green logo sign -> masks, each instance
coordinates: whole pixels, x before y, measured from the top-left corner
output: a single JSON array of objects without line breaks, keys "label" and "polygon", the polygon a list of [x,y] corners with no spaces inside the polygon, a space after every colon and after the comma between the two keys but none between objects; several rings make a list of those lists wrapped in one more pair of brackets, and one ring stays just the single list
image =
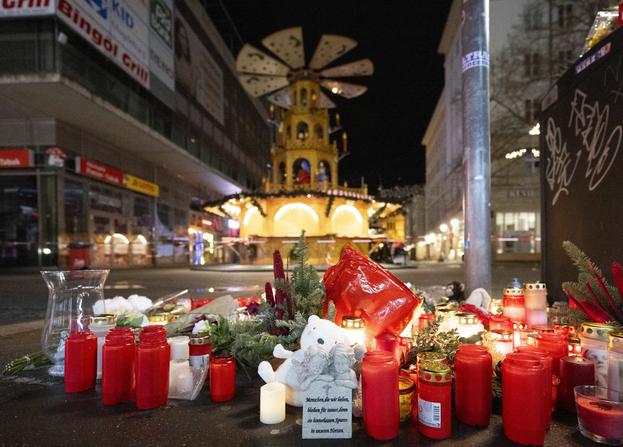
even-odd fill
[{"label": "green logo sign", "polygon": [[153,29],[163,40],[169,47],[172,47],[173,22],[171,9],[166,4],[163,0],[151,0],[150,5],[150,24]]}]

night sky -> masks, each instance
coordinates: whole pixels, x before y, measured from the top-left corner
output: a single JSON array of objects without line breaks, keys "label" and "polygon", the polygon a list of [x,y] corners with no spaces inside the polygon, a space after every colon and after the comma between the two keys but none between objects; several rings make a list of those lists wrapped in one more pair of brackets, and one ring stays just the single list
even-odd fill
[{"label": "night sky", "polygon": [[[318,1],[268,0],[259,1],[237,0],[221,0],[243,40],[263,49],[260,40],[268,34],[291,26],[302,26],[305,42],[305,56],[308,63],[321,34],[340,34],[356,39],[360,45],[330,65],[335,66],[368,56],[375,64],[374,76],[356,78],[351,81],[367,85],[370,89],[362,96],[349,100],[329,94],[337,105],[345,129],[348,133],[350,154],[340,162],[340,182],[348,181],[349,185],[358,185],[363,174],[373,191],[381,180],[384,187],[396,185],[420,184],[425,182],[425,154],[421,141],[443,86],[443,57],[437,54],[437,48],[452,0],[355,1],[349,0]],[[218,27],[224,29],[225,38],[237,53],[241,45],[222,16],[214,18]],[[219,6],[218,2],[212,2],[212,10]]]}]

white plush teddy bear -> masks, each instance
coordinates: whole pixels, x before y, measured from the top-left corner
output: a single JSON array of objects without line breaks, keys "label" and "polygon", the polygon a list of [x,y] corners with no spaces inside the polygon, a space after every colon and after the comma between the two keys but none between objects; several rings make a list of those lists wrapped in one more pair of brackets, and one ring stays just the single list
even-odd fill
[{"label": "white plush teddy bear", "polygon": [[286,400],[289,405],[299,407],[303,406],[304,391],[301,378],[295,373],[293,361],[301,365],[305,360],[305,352],[311,347],[317,348],[329,355],[334,347],[338,344],[344,343],[348,344],[348,338],[341,328],[329,320],[321,319],[315,315],[308,317],[308,322],[300,338],[300,349],[294,352],[286,350],[281,344],[276,345],[273,351],[273,357],[287,359],[274,371],[269,362],[263,360],[258,367],[258,374],[266,383],[277,382],[286,384]]}]

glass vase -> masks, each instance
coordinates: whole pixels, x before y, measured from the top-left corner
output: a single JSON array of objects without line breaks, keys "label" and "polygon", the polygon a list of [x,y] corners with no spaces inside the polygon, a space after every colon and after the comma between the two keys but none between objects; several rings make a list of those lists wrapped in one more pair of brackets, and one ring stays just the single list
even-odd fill
[{"label": "glass vase", "polygon": [[103,286],[110,270],[81,270],[79,271],[41,271],[42,275],[49,292],[45,322],[41,342],[44,351],[53,364],[48,371],[51,376],[63,377],[64,373],[65,340],[71,331],[88,331],[91,319],[94,315],[93,307],[97,300],[104,300]]}]

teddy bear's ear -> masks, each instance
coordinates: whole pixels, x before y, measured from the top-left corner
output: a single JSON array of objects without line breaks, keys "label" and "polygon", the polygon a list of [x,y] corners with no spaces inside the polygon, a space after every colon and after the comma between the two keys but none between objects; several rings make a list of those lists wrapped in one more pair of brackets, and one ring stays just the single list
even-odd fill
[{"label": "teddy bear's ear", "polygon": [[310,324],[314,323],[318,321],[320,321],[320,317],[319,317],[316,315],[310,315],[308,319],[308,324]]}]

